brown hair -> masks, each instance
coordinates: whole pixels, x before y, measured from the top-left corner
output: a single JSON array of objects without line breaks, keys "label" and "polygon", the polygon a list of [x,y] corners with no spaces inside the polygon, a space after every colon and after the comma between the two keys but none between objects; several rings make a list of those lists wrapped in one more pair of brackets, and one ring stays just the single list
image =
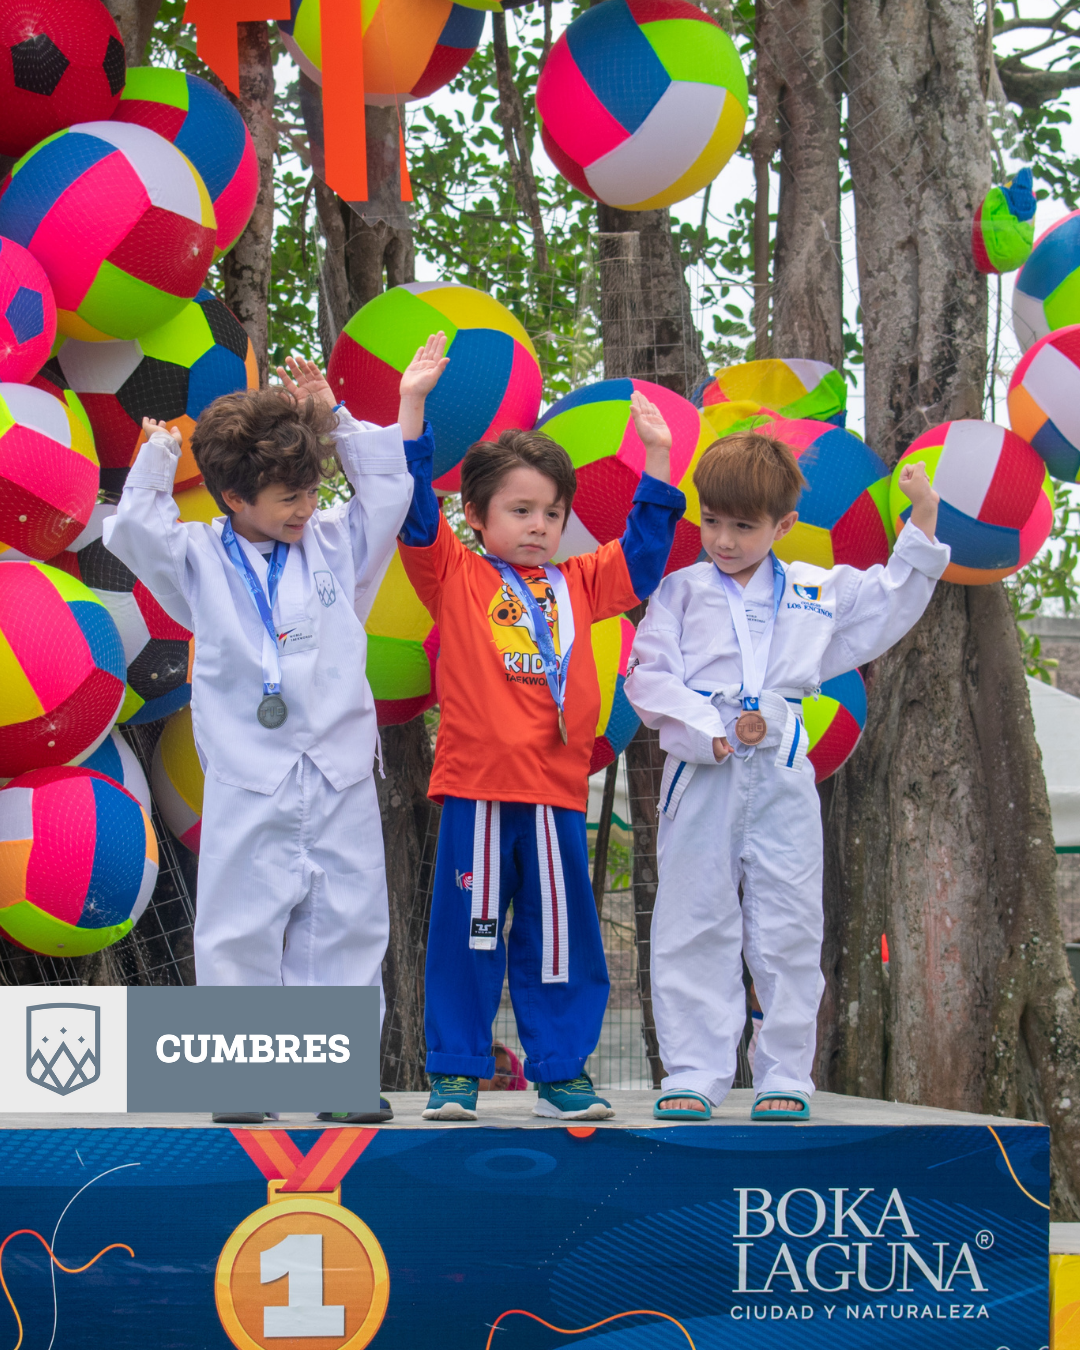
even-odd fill
[{"label": "brown hair", "polygon": [[199,417],[191,437],[191,448],[206,486],[221,510],[230,514],[221,494],[225,489],[236,493],[246,502],[253,502],[262,489],[274,483],[295,489],[307,489],[338,471],[339,461],[329,434],[337,424],[336,415],[310,396],[302,402],[280,390],[258,390],[225,395],[212,402]]},{"label": "brown hair", "polygon": [[[470,447],[461,465],[461,493],[463,505],[471,505],[481,520],[485,522],[492,498],[515,468],[522,466],[532,467],[551,480],[556,490],[556,504],[563,505],[568,518],[576,489],[576,474],[570,457],[559,444],[542,433],[510,429],[502,432],[496,441],[480,441]],[[481,532],[474,529],[474,534],[482,544]]]},{"label": "brown hair", "polygon": [[749,432],[739,432],[715,441],[703,454],[694,472],[693,480],[703,507],[749,521],[769,518],[775,523],[796,508],[800,493],[806,483],[792,450],[787,444],[773,437]]}]

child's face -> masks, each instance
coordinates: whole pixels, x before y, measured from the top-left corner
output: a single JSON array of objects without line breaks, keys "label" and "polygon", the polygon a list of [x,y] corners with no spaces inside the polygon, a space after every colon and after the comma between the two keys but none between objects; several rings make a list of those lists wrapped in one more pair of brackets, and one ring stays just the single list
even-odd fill
[{"label": "child's face", "polygon": [[277,484],[271,484],[259,491],[253,502],[247,502],[236,493],[228,490],[222,492],[222,498],[231,511],[234,531],[254,543],[273,541],[292,543],[300,541],[304,527],[318,506],[318,483],[304,490]]},{"label": "child's face", "polygon": [[530,466],[521,465],[513,469],[491,500],[485,519],[481,520],[472,503],[465,503],[466,521],[470,527],[482,531],[484,546],[487,551],[518,567],[541,567],[553,557],[560,543],[566,516],[565,506],[556,500],[557,488],[550,478]]},{"label": "child's face", "polygon": [[701,535],[704,548],[722,572],[737,578],[744,574],[752,575],[758,566],[768,555],[775,543],[789,532],[798,519],[797,512],[790,512],[775,523],[768,517],[751,520],[730,516],[702,506]]}]

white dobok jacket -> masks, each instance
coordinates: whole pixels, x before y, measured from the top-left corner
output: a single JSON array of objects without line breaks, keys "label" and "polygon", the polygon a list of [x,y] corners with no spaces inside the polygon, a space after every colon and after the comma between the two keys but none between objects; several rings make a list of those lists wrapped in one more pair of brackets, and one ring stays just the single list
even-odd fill
[{"label": "white dobok jacket", "polygon": [[[901,638],[921,616],[950,558],[949,547],[928,539],[917,527],[907,524],[888,563],[863,571],[847,566],[825,569],[804,563],[784,564],[785,583],[775,623],[760,706],[770,730],[758,750],[779,746],[790,704],[817,690],[822,682],[874,659]],[[624,691],[646,725],[659,729],[661,747],[676,760],[692,764],[714,764],[713,738],[727,736],[738,756],[752,753],[733,736],[733,725],[741,710],[742,659],[725,592],[715,565],[709,560],[669,574],[651,599],[635,640]],[[774,573],[767,558],[745,589],[744,602],[755,653],[774,604]]]},{"label": "white dobok jacket", "polygon": [[[251,596],[220,541],[224,517],[210,524],[181,522],[171,493],[178,458],[171,438],[158,432],[145,444],[129,474],[116,515],[104,524],[103,543],[135,573],[169,614],[195,634],[192,704],[194,734],[204,765],[221,783],[271,795],[302,756],[307,754],[338,792],[371,774],[377,738],[375,704],[366,676],[367,635],[355,609],[379,580],[405,518],[413,491],[399,426],[381,428],[357,421],[341,408],[335,441],[355,496],[347,503],[313,514],[299,542],[290,546],[273,611],[278,631],[304,635],[302,649],[281,654],[281,693],[288,707],[287,721],[275,730],[262,727],[255,714],[263,694],[263,626]],[[236,537],[264,586],[268,562],[253,545]]]}]

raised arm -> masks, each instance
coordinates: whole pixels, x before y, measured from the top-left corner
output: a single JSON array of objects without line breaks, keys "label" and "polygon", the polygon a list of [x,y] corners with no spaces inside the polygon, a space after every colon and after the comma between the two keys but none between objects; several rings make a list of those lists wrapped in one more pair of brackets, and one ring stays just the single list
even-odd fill
[{"label": "raised arm", "polygon": [[445,355],[446,343],[445,333],[438,331],[420,348],[403,374],[399,389],[399,419],[405,443],[405,453],[414,484],[412,502],[400,534],[401,541],[409,547],[429,548],[437,538],[441,513],[438,501],[432,487],[434,448],[434,433],[424,416],[426,399],[450,361]]},{"label": "raised arm", "polygon": [[192,595],[195,579],[189,556],[191,533],[181,522],[172,489],[180,454],[181,433],[147,417],[142,425],[148,436],[126,480],[116,514],[104,520],[102,538],[104,546],[117,557],[137,576],[171,617],[189,630],[193,630]]},{"label": "raised arm", "polygon": [[683,660],[679,642],[681,627],[679,617],[666,606],[663,590],[650,601],[647,613],[637,631],[624,688],[629,701],[647,726],[659,730],[661,748],[680,759],[693,763],[709,763],[725,757],[726,750],[718,749],[726,734],[721,715],[708,696],[687,687]]}]

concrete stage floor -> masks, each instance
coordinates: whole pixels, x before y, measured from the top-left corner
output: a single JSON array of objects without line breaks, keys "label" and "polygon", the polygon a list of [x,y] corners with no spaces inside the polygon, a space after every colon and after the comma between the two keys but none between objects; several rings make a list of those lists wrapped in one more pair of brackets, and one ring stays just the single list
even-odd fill
[{"label": "concrete stage floor", "polygon": [[[477,1122],[423,1121],[420,1114],[427,1102],[427,1093],[384,1093],[394,1109],[395,1120],[379,1128],[433,1130],[487,1128],[539,1129],[594,1126],[599,1129],[640,1128],[667,1128],[680,1123],[694,1129],[695,1122],[659,1122],[652,1117],[652,1105],[659,1093],[651,1091],[602,1091],[617,1113],[608,1121],[561,1121],[533,1116],[533,1091],[480,1093]],[[915,1126],[962,1126],[996,1124],[1032,1124],[1021,1120],[819,1092],[811,1100],[811,1118],[808,1123],[782,1122],[792,1128],[829,1125],[880,1127]],[[214,1125],[206,1113],[174,1113],[82,1114],[69,1112],[22,1114],[0,1112],[0,1129],[79,1129],[134,1128],[229,1129],[228,1125]],[[714,1110],[711,1124],[749,1126],[753,1093],[752,1089],[733,1090],[720,1108]],[[267,1122],[264,1128],[299,1130],[334,1128],[308,1114],[284,1112],[278,1120]],[[781,1122],[753,1122],[753,1128],[772,1129]]]}]

